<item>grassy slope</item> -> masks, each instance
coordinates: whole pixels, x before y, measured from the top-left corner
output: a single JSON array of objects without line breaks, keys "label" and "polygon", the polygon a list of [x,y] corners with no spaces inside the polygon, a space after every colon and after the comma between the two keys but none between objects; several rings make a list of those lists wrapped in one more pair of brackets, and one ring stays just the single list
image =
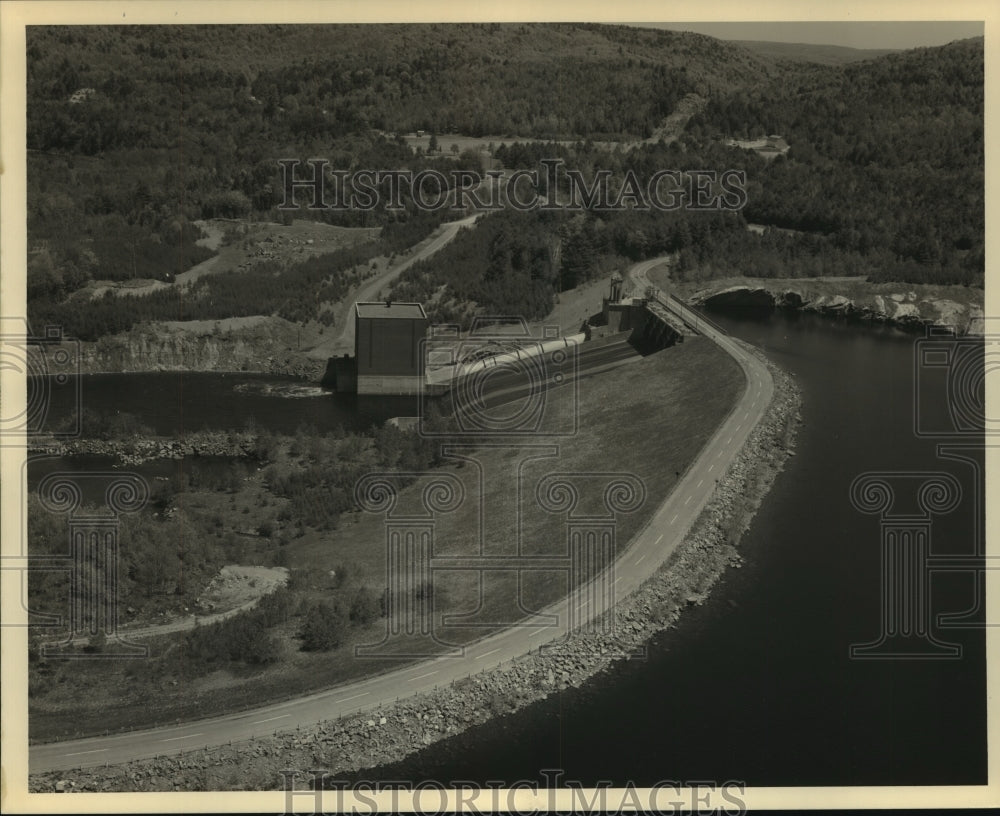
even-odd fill
[{"label": "grassy slope", "polygon": [[[696,455],[742,392],[743,381],[735,362],[710,342],[696,337],[682,345],[581,382],[579,435],[561,444],[558,459],[542,460],[525,471],[531,480],[547,472],[630,472],[644,480],[647,502],[638,512],[618,518],[618,545],[621,550],[676,483],[677,476]],[[231,667],[197,679],[186,679],[176,637],[153,642],[153,661],[97,661],[87,667],[59,665],[46,695],[31,700],[32,737],[41,739],[209,715],[333,685],[365,674],[395,668],[396,662],[354,659],[351,644],[325,654],[300,653],[295,635],[302,619],[294,618],[283,629],[285,653],[281,661],[264,671]],[[384,531],[382,517],[359,514],[346,517],[333,533],[311,533],[287,545],[290,567],[308,570],[311,596],[333,598],[327,571],[346,563],[358,579],[379,590],[384,582]],[[564,553],[566,536],[563,519],[525,505],[524,530],[525,552]],[[443,516],[435,533],[444,551],[472,553],[478,542],[468,536],[475,517],[472,501],[450,516]],[[454,611],[474,609],[477,599],[469,574],[456,573],[436,587],[438,601]],[[528,583],[525,594],[530,607],[538,608],[566,591],[565,576],[545,573]],[[487,601],[488,612],[501,618],[515,617],[504,583],[510,578],[498,572]],[[486,531],[488,544],[509,549],[512,541],[510,517],[502,512]],[[485,501],[489,507],[498,508],[514,491],[512,480],[487,478]],[[494,449],[480,455],[488,473],[498,473],[511,454]],[[366,629],[351,629],[357,642],[378,642],[384,630],[384,620]],[[481,636],[487,631],[441,632],[458,640]],[[474,467],[447,468],[466,481]],[[573,411],[572,401],[560,397],[557,411]],[[403,502],[415,500],[413,488],[404,491]]]}]

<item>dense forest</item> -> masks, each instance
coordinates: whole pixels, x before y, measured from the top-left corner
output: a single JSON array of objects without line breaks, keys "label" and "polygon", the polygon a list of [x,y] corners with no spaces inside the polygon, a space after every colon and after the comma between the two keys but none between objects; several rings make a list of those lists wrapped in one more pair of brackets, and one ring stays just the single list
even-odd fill
[{"label": "dense forest", "polygon": [[574,212],[561,210],[522,212],[503,210],[481,220],[475,229],[467,229],[431,259],[414,265],[404,272],[391,290],[393,299],[423,301],[432,320],[468,326],[474,313],[517,315],[539,320],[551,311],[558,293],[645,257],[712,245],[723,235],[744,234],[742,219],[730,212],[699,213],[628,210],[617,212]]},{"label": "dense forest", "polygon": [[918,49],[836,69],[818,70],[796,87],[778,83],[761,86],[756,92],[711,96],[704,110],[689,121],[688,131],[694,143],[731,134],[781,134],[792,147],[786,156],[775,159],[749,188],[746,220],[828,236],[835,247],[875,259],[870,274],[874,280],[981,284],[984,266],[984,60],[982,39],[957,42],[941,48]]},{"label": "dense forest", "polygon": [[[167,280],[211,255],[198,241],[198,219],[286,220],[278,159],[324,157],[336,170],[477,166],[483,154],[429,155],[413,150],[401,136],[415,130],[497,138],[489,160],[499,168],[532,168],[540,158],[558,157],[587,176],[606,169],[618,185],[629,170],[643,178],[661,169],[740,169],[746,173],[747,204],[720,237],[710,215],[588,213],[521,216],[501,256],[510,258],[509,268],[470,245],[453,250],[470,264],[487,257],[486,267],[466,270],[467,284],[443,267],[459,262],[449,254],[407,277],[400,290],[431,297],[440,314],[468,307],[538,310],[558,291],[614,262],[660,251],[682,251],[681,274],[704,278],[741,271],[772,275],[863,274],[873,279],[982,285],[984,261],[983,41],[978,39],[840,65],[792,62],[695,34],[604,25],[441,25],[377,26],[190,26],[132,27],[34,27],[28,30],[28,283],[31,320],[58,323],[84,339],[120,331],[138,321],[274,313],[299,321],[319,318],[316,295],[336,299],[361,255],[425,236],[434,225],[405,197],[403,209],[300,211],[294,215],[346,226],[384,227],[382,242],[305,267],[265,269],[215,277],[194,291],[95,301],[84,311],[70,296],[91,280]],[[627,148],[654,133],[682,99],[698,101],[679,138]],[[756,138],[779,134],[791,148],[774,159],[728,145],[728,140]],[[762,236],[737,227],[748,222],[779,228]],[[510,228],[510,219],[499,219],[488,240]],[[654,237],[681,229],[692,239]]]}]

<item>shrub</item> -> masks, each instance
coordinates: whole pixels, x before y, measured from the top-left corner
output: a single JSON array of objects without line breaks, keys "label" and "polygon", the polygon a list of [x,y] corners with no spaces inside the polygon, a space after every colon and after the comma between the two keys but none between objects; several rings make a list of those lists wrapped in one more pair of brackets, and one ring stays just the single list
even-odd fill
[{"label": "shrub", "polygon": [[357,590],[350,605],[349,618],[352,623],[358,625],[366,625],[376,620],[380,615],[381,610],[378,597],[367,587],[362,587]]},{"label": "shrub", "polygon": [[338,647],[343,641],[347,626],[346,617],[339,604],[328,604],[322,602],[313,606],[306,615],[301,632],[301,636],[303,640],[303,649],[307,651],[325,651]]}]

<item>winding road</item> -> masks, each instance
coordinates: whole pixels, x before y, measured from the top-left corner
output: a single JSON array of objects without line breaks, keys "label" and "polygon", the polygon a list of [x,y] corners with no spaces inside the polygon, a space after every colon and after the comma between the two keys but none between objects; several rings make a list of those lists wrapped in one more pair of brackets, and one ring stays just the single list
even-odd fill
[{"label": "winding road", "polygon": [[[512,660],[566,634],[563,626],[522,625],[509,628],[463,648],[461,656],[436,658],[342,686],[253,710],[143,731],[30,746],[29,767],[31,773],[117,763],[250,739],[256,736],[308,726],[346,714],[383,706]],[[665,299],[663,306],[718,344],[738,362],[746,378],[746,388],[734,408],[648,522],[614,564],[613,595],[624,598],[649,578],[674,553],[713,494],[717,480],[723,475],[770,404],[774,390],[772,378],[764,364],[698,314],[673,299]],[[554,614],[559,621],[587,621],[598,611],[589,609],[594,586],[584,586],[539,614]],[[646,274],[665,259],[655,259],[635,265],[629,272],[639,291],[650,285]]]}]

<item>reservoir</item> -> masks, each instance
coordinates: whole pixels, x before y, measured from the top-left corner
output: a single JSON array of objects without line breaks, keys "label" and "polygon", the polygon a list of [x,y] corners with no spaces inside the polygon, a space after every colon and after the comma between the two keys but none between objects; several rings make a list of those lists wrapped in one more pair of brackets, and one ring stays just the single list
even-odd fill
[{"label": "reservoir", "polygon": [[[544,781],[541,769],[558,769],[585,785],[652,785],[661,780],[738,780],[754,786],[985,784],[986,778],[986,660],[981,608],[959,628],[933,628],[935,637],[962,647],[957,659],[850,659],[850,646],[877,640],[880,628],[880,520],[851,506],[849,486],[861,473],[942,471],[953,475],[962,487],[962,501],[952,513],[933,518],[931,552],[936,555],[968,555],[976,552],[976,491],[981,489],[982,437],[954,437],[951,452],[967,459],[943,458],[937,448],[944,439],[917,437],[914,427],[915,386],[925,426],[939,429],[949,418],[943,381],[914,368],[917,337],[890,330],[847,326],[809,315],[711,315],[733,335],[753,343],[796,377],[804,398],[797,447],[741,542],[744,568],[728,571],[705,605],[685,610],[677,626],[651,642],[647,659],[620,663],[580,688],[561,691],[524,709],[435,744],[397,764],[358,772],[359,779],[506,780]],[[974,611],[982,578],[970,570],[931,574],[931,604],[933,615]]]},{"label": "reservoir", "polygon": [[[524,709],[435,744],[395,765],[368,769],[354,776],[365,779],[544,781],[542,769],[561,769],[564,778],[595,787],[598,783],[650,785],[662,780],[736,780],[754,786],[870,785],[965,785],[986,783],[986,661],[977,554],[977,524],[982,518],[982,436],[947,430],[954,422],[947,371],[918,366],[921,338],[889,330],[844,325],[808,315],[712,314],[733,335],[757,346],[795,377],[804,397],[797,446],[740,544],[744,566],[727,572],[704,605],[686,609],[677,626],[650,642],[647,658],[619,663],[578,689],[561,691]],[[97,412],[123,410],[163,434],[249,424],[289,433],[301,424],[362,430],[391,416],[414,413],[412,401],[359,403],[357,396],[331,394],[294,380],[238,374],[92,375],[82,378],[84,404]],[[951,659],[851,659],[851,646],[877,640],[881,629],[881,516],[856,510],[849,495],[853,479],[871,471],[905,480],[921,473],[943,472],[955,478],[962,494],[953,512],[930,517],[930,555],[969,567],[932,570],[928,579],[933,636],[962,650]]]}]

